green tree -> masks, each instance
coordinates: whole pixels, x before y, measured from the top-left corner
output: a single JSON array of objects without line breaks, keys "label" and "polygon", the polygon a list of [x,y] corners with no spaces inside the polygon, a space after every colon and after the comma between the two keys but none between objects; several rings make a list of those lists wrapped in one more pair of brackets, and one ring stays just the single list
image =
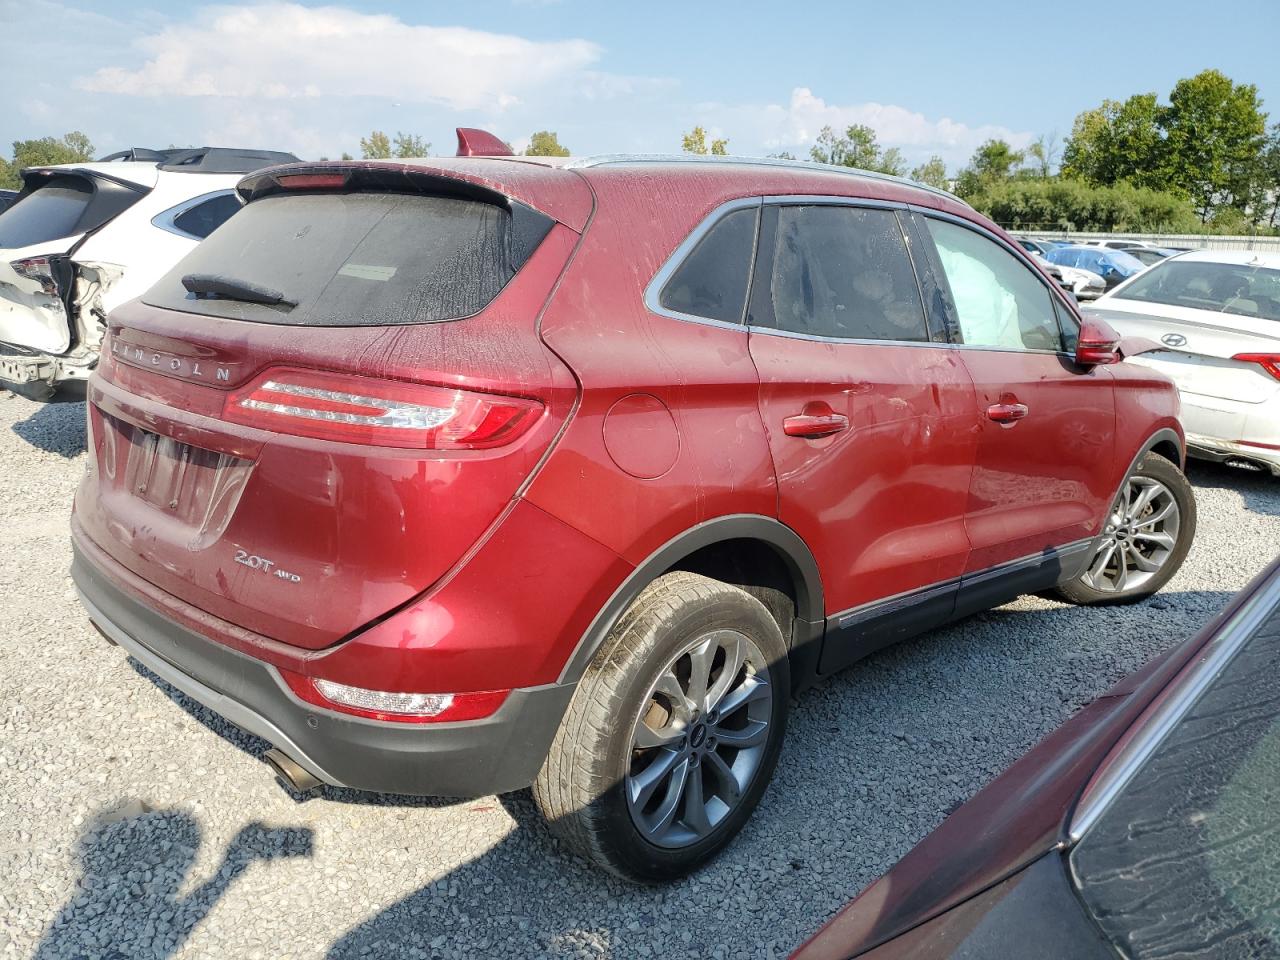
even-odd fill
[{"label": "green tree", "polygon": [[570,150],[559,143],[556,132],[543,130],[533,133],[528,147],[524,154],[528,156],[543,156],[566,157],[571,155]]},{"label": "green tree", "polygon": [[374,130],[368,138],[361,138],[360,144],[362,159],[389,159],[391,155],[391,147],[390,138],[382,131]]},{"label": "green tree", "polygon": [[59,138],[49,137],[13,142],[13,155],[10,161],[0,160],[0,187],[15,189],[21,186],[20,170],[29,167],[86,162],[93,158],[93,145],[83,132],[72,131]]},{"label": "green tree", "polygon": [[1161,232],[1190,232],[1200,227],[1198,218],[1189,201],[1184,197],[1122,182],[1113,186],[1095,186],[1078,179],[1058,177],[983,180],[980,190],[967,198],[974,207],[1008,229]]},{"label": "green tree", "polygon": [[1266,148],[1262,154],[1259,167],[1259,175],[1252,206],[1257,212],[1257,221],[1265,220],[1269,227],[1275,227],[1280,216],[1280,123],[1272,129]]},{"label": "green tree", "polygon": [[1023,152],[1014,150],[1010,144],[1001,139],[990,139],[979,146],[971,158],[968,167],[962,170],[957,178],[956,189],[958,194],[967,199],[977,194],[990,184],[1008,180],[1015,169],[1023,163],[1025,156]]},{"label": "green tree", "polygon": [[1030,173],[1035,176],[1046,178],[1052,175],[1053,168],[1058,161],[1057,138],[1055,133],[1047,136],[1040,135],[1025,151],[1026,159],[1030,167]]},{"label": "green tree", "polygon": [[839,135],[829,126],[823,127],[810,151],[811,160],[821,163],[849,167],[896,176],[905,176],[906,164],[898,148],[881,149],[875,130],[867,125],[856,124],[847,127],[843,135]]},{"label": "green tree", "polygon": [[914,168],[910,173],[910,179],[940,189],[948,189],[948,179],[945,164],[941,157],[934,155],[925,163]]},{"label": "green tree", "polygon": [[1243,211],[1261,173],[1261,160],[1266,139],[1266,114],[1261,108],[1256,85],[1235,83],[1218,70],[1205,70],[1193,77],[1178,81],[1170,95],[1170,105],[1161,113],[1165,140],[1166,175],[1170,185],[1190,196],[1202,221],[1208,221],[1219,206],[1231,206]]},{"label": "green tree", "polygon": [[392,145],[392,155],[396,158],[404,159],[429,156],[430,142],[426,141],[419,136],[397,132]]},{"label": "green tree", "polygon": [[696,126],[689,132],[682,135],[682,151],[688,153],[699,155],[713,155],[722,156],[727,155],[728,139],[713,139],[708,148],[706,132],[702,126]]},{"label": "green tree", "polygon": [[1096,185],[1112,185],[1123,181],[1160,190],[1168,187],[1163,136],[1161,126],[1162,113],[1156,93],[1135,94],[1123,102],[1106,99],[1100,107],[1077,115],[1063,153],[1062,174]]},{"label": "green tree", "polygon": [[418,136],[397,131],[394,140],[381,130],[373,130],[368,138],[361,138],[360,144],[362,159],[404,159],[428,156],[431,144]]}]

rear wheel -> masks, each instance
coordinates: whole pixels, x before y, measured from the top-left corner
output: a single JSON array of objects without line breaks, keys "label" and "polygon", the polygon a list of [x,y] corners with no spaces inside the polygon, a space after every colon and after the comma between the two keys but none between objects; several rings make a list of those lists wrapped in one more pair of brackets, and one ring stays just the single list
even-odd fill
[{"label": "rear wheel", "polygon": [[1079,604],[1125,603],[1139,600],[1158,591],[1180,568],[1190,547],[1196,529],[1196,506],[1191,486],[1177,466],[1155,453],[1147,453],[1125,482],[1105,522],[1103,531],[1085,571],[1073,580],[1058,586],[1057,593],[1068,601]]},{"label": "rear wheel", "polygon": [[777,624],[761,602],[737,588],[693,573],[675,572],[650,584],[620,619],[581,682],[534,787],[534,798],[555,831],[583,856],[628,879],[655,883],[685,875],[719,853],[745,823],[767,786],[781,749],[789,697],[788,652]]}]

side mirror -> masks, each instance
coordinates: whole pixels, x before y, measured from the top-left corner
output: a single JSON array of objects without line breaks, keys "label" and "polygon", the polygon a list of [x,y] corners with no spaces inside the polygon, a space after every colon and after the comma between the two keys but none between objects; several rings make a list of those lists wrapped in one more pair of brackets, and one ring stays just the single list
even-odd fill
[{"label": "side mirror", "polygon": [[1085,318],[1081,324],[1075,354],[1075,360],[1077,364],[1088,367],[1116,363],[1122,359],[1119,347],[1120,337],[1116,331],[1103,321],[1093,318]]}]

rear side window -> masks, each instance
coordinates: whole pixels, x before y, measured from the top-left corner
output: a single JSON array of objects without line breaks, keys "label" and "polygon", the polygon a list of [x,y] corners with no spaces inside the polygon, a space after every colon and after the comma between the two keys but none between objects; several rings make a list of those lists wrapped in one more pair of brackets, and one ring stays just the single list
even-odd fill
[{"label": "rear side window", "polygon": [[11,249],[73,236],[93,230],[117,216],[143,196],[145,192],[84,176],[56,175],[45,180],[35,189],[20,196],[19,200],[0,215],[0,248]]},{"label": "rear side window", "polygon": [[741,322],[745,306],[756,233],[757,208],[733,211],[715,223],[673,274],[662,290],[660,301],[662,307],[675,312],[733,323]]},{"label": "rear side window", "polygon": [[1013,350],[1043,350],[1062,351],[1064,347],[1051,294],[1039,277],[1011,253],[975,231],[949,222],[927,218],[928,229],[933,238],[956,307],[961,335],[965,344]]},{"label": "rear side window", "polygon": [[173,219],[173,226],[192,237],[200,239],[206,238],[240,209],[241,205],[234,193],[224,193],[213,197],[189,208]]},{"label": "rear side window", "polygon": [[[432,322],[469,316],[480,311],[500,292],[519,267],[510,249],[510,211],[494,204],[455,197],[369,193],[274,195],[248,204],[192,252],[143,296],[145,302],[157,306],[220,317],[298,326],[366,326]],[[280,294],[283,304],[248,302],[231,294],[190,293],[182,281],[196,276],[224,281],[222,287],[260,288]]]},{"label": "rear side window", "polygon": [[828,338],[925,342],[929,339],[920,293],[900,223],[892,210],[822,205],[779,207],[777,214],[772,267],[769,277],[769,309],[756,322],[783,331]]}]

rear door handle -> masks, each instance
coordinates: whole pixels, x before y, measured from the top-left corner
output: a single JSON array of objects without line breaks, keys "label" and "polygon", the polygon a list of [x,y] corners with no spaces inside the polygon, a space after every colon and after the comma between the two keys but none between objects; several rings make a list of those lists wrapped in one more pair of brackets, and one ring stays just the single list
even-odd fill
[{"label": "rear door handle", "polygon": [[849,425],[849,417],[832,412],[824,414],[803,414],[790,416],[783,420],[784,433],[789,436],[813,439],[829,436],[847,429]]},{"label": "rear door handle", "polygon": [[1011,425],[1024,418],[1028,415],[1029,409],[1027,405],[1020,403],[999,403],[991,405],[987,409],[986,414],[989,419],[1000,424]]}]

